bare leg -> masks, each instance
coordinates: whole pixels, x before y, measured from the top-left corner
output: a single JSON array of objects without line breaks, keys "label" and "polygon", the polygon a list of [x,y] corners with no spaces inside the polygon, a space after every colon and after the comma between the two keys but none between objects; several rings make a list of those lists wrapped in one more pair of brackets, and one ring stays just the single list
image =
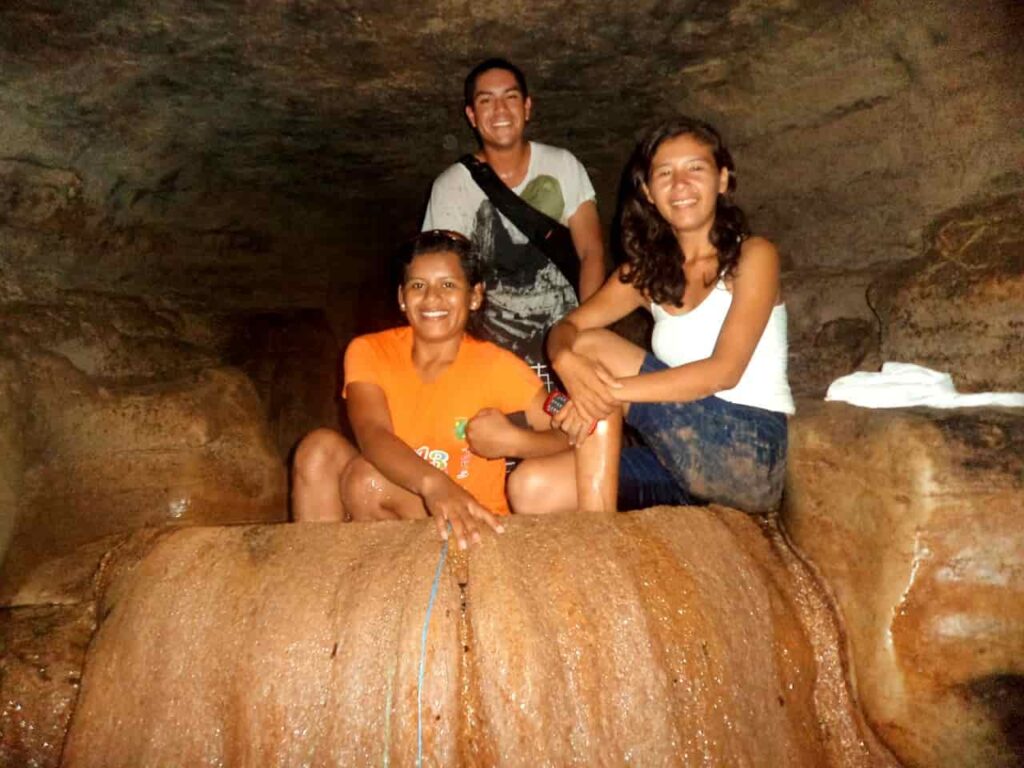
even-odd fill
[{"label": "bare leg", "polygon": [[426,517],[426,511],[419,497],[387,480],[376,468],[361,456],[356,448],[338,433],[329,429],[318,429],[308,434],[300,443],[295,453],[292,476],[292,517],[295,522],[336,522],[350,520],[414,519]]},{"label": "bare leg", "polygon": [[573,351],[600,363],[614,376],[619,378],[636,375],[642,366],[646,353],[644,349],[613,332],[605,329],[595,329],[581,332],[577,337],[573,345]]},{"label": "bare leg", "polygon": [[339,491],[339,478],[347,466],[358,454],[357,449],[337,432],[327,429],[317,429],[305,436],[296,450],[292,470],[292,519],[297,522],[323,522],[344,520],[345,514]]},{"label": "bare leg", "polygon": [[618,468],[621,449],[622,422],[621,410],[600,421],[594,433],[578,448],[551,456],[523,461],[508,478],[507,489],[511,509],[518,514],[551,514],[578,511],[600,514],[614,514],[617,509],[618,481]]},{"label": "bare leg", "polygon": [[617,510],[617,502],[623,418],[621,408],[598,422],[593,433],[574,449],[574,459],[578,506],[581,512],[601,514],[614,514]]},{"label": "bare leg", "polygon": [[[629,411],[626,403],[622,410],[599,422],[593,435],[589,436],[575,451],[576,478],[580,511],[599,513],[615,513],[617,503],[619,460],[621,452],[623,414]],[[600,363],[615,377],[634,376],[639,372],[646,354],[645,350],[614,333],[603,328],[582,332],[573,344],[574,351]]]},{"label": "bare leg", "polygon": [[510,505],[513,513],[538,515],[571,512],[578,508],[575,478],[574,452],[568,450],[551,456],[525,460],[518,465],[508,478],[507,490]]},{"label": "bare leg", "polygon": [[427,517],[427,512],[420,497],[393,483],[382,475],[379,470],[362,456],[358,456],[349,463],[340,479],[340,493],[346,513],[352,521],[367,521],[405,519],[421,519]]}]

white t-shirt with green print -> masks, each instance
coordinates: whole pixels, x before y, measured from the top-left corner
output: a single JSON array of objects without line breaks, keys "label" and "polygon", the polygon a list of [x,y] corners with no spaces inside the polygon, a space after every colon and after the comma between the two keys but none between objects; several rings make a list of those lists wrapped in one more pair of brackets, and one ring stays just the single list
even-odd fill
[{"label": "white t-shirt with green print", "polygon": [[[543,361],[543,340],[547,329],[577,305],[573,289],[557,267],[496,209],[462,164],[456,163],[444,171],[434,182],[422,229],[447,229],[457,231],[473,239],[479,249],[488,286],[481,335],[535,364]],[[512,190],[537,209],[566,225],[582,203],[595,198],[594,189],[584,166],[567,150],[531,141],[530,163],[524,180]]]}]

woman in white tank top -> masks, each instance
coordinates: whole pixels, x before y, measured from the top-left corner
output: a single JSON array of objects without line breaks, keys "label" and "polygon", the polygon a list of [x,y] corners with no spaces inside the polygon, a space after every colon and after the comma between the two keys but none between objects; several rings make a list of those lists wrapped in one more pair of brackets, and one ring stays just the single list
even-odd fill
[{"label": "woman in white tank top", "polygon": [[[781,300],[778,251],[767,239],[750,235],[744,215],[730,198],[735,186],[734,164],[718,133],[704,122],[682,117],[655,127],[640,141],[629,163],[630,192],[620,220],[626,261],[594,296],[552,328],[547,344],[551,361],[572,400],[554,418],[575,444],[575,453],[527,461],[510,480],[508,492],[519,500],[518,507],[550,512],[578,509],[606,512],[657,504],[720,503],[757,513],[774,509],[780,501],[785,471],[787,415],[794,411],[786,374],[786,312]],[[654,315],[653,355],[604,328],[641,306]],[[646,446],[620,451],[622,414],[642,435]]]}]

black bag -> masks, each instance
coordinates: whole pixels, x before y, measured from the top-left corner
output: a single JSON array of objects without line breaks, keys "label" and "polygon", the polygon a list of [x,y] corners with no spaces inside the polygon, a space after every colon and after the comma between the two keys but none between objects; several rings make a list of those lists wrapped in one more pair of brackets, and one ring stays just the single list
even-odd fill
[{"label": "black bag", "polygon": [[508,218],[563,274],[578,296],[579,262],[572,240],[570,230],[559,222],[528,204],[500,180],[491,167],[470,154],[460,157],[460,162],[468,169],[474,180],[500,212]]}]

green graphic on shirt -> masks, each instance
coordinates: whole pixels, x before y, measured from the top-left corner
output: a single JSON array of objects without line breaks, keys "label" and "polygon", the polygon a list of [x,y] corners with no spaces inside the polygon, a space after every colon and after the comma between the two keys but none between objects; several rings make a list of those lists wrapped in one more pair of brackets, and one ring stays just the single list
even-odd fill
[{"label": "green graphic on shirt", "polygon": [[465,440],[466,436],[466,428],[468,419],[464,418],[456,418],[454,426],[454,435],[459,440]]},{"label": "green graphic on shirt", "polygon": [[564,198],[559,181],[551,175],[539,175],[527,184],[520,196],[525,201],[535,208],[546,214],[557,221],[561,221],[565,206]]}]

